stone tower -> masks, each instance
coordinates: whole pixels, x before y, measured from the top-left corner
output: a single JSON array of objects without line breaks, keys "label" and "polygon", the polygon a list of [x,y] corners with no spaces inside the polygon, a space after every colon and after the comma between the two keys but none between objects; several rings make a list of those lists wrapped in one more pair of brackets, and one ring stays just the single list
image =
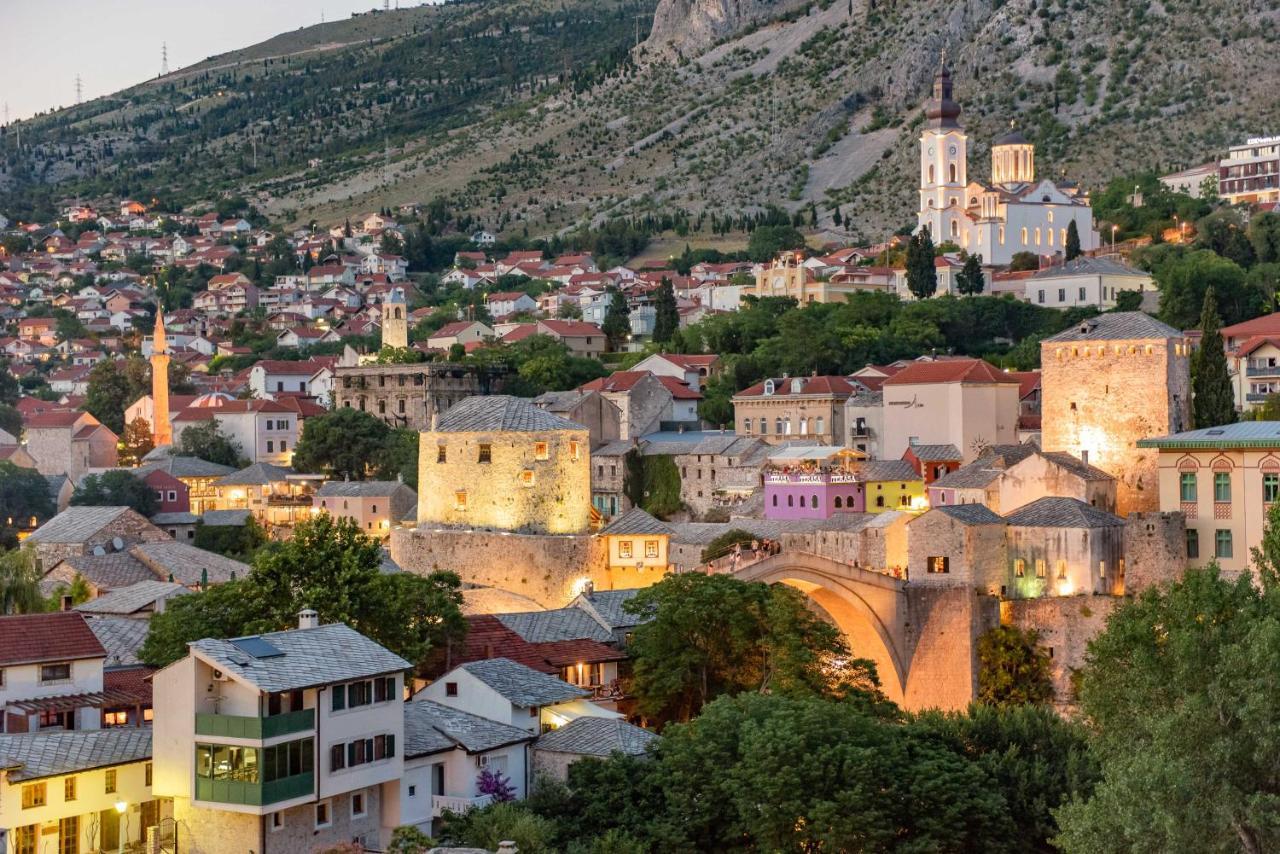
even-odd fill
[{"label": "stone tower", "polygon": [[163,313],[163,308],[158,305],[153,339],[153,351],[150,359],[152,379],[153,427],[153,442],[156,447],[173,444],[172,428],[170,420],[168,370],[170,359],[165,333]]},{"label": "stone tower", "polygon": [[967,184],[967,137],[959,123],[960,107],[952,98],[952,82],[944,57],[934,81],[932,97],[924,106],[927,120],[920,138],[920,189],[918,226],[929,226],[935,243],[954,238],[959,234],[960,218],[965,216],[965,191]]},{"label": "stone tower", "polygon": [[408,337],[408,315],[403,288],[395,287],[388,295],[382,306],[381,336],[383,348],[407,348],[409,344]]},{"label": "stone tower", "polygon": [[1179,331],[1140,312],[1107,313],[1084,321],[1042,342],[1042,444],[1045,451],[1067,451],[1117,477],[1117,515],[1158,510],[1157,450],[1137,448],[1137,440],[1179,432],[1190,427],[1189,343]]}]

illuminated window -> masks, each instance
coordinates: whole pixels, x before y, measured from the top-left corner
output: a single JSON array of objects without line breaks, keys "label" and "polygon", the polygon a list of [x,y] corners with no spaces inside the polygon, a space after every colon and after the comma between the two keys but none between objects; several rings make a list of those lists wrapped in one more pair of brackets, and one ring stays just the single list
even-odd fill
[{"label": "illuminated window", "polygon": [[519,481],[522,486],[527,487],[532,487],[535,481],[534,476],[534,472],[531,470],[523,470],[519,476]]},{"label": "illuminated window", "polygon": [[77,787],[76,789],[77,779],[73,775],[64,779],[64,801],[69,802],[75,801],[77,797]]},{"label": "illuminated window", "polygon": [[467,493],[464,491],[455,492],[455,510],[460,511],[465,511],[467,508]]},{"label": "illuminated window", "polygon": [[629,559],[633,557],[633,542],[630,540],[620,540],[618,545],[619,551],[619,557],[625,559]]},{"label": "illuminated window", "polygon": [[1099,577],[1106,579],[1106,561],[1099,561]]},{"label": "illuminated window", "polygon": [[22,808],[27,809],[45,806],[47,802],[47,795],[46,784],[43,782],[27,785],[22,787]]},{"label": "illuminated window", "polygon": [[1215,558],[1233,558],[1233,552],[1232,531],[1224,529],[1219,529],[1215,531]]},{"label": "illuminated window", "polygon": [[1197,501],[1197,475],[1193,472],[1184,472],[1180,474],[1180,502],[1193,503]]},{"label": "illuminated window", "polygon": [[1231,477],[1229,472],[1214,472],[1214,501],[1220,503],[1226,503],[1231,501]]},{"label": "illuminated window", "polygon": [[549,445],[545,442],[538,442],[534,444],[534,455],[536,460],[549,460]]},{"label": "illuminated window", "polygon": [[927,572],[930,574],[949,574],[949,556],[932,556],[927,558]]},{"label": "illuminated window", "polygon": [[659,544],[657,540],[645,540],[645,558],[657,558],[659,555]]},{"label": "illuminated window", "polygon": [[447,451],[445,445],[442,444],[437,446],[437,457],[436,459],[437,463],[442,464],[447,462]]},{"label": "illuminated window", "polygon": [[1024,577],[1025,575],[1026,563],[1024,559],[1019,559],[1014,562],[1015,577]]},{"label": "illuminated window", "polygon": [[117,774],[116,769],[108,769],[105,773],[105,788],[104,790],[106,794],[114,794],[117,790]]},{"label": "illuminated window", "polygon": [[572,461],[578,461],[580,457],[580,446],[578,442],[569,442],[569,456]]},{"label": "illuminated window", "polygon": [[1036,559],[1035,564],[1036,578],[1046,578],[1046,561],[1043,559]]},{"label": "illuminated window", "polygon": [[1021,242],[1023,246],[1028,246],[1028,230],[1025,226],[1021,230]]},{"label": "illuminated window", "polygon": [[1065,560],[1057,560],[1057,578],[1060,580],[1066,579],[1067,575],[1067,565]]},{"label": "illuminated window", "polygon": [[478,447],[478,462],[482,464],[487,464],[491,462],[491,444],[487,443],[481,443]]}]

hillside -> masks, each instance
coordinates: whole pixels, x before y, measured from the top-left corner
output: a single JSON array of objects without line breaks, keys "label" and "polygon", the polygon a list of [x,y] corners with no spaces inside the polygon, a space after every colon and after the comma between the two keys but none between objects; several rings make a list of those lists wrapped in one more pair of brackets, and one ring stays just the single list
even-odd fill
[{"label": "hillside", "polygon": [[[725,216],[774,202],[793,209],[815,203],[827,228],[836,204],[853,223],[832,235],[868,240],[911,220],[920,106],[943,48],[947,50],[971,143],[971,174],[983,176],[988,143],[1013,121],[1036,143],[1041,174],[1065,173],[1091,187],[1119,174],[1204,161],[1238,138],[1280,130],[1280,56],[1273,50],[1280,10],[1267,0],[1161,0],[659,0],[480,0],[358,18],[298,31],[132,90],[25,124],[22,156],[9,147],[0,183],[0,210],[29,210],[32,201],[77,193],[170,194],[186,204],[241,190],[273,215],[296,221],[331,221],[362,210],[446,196],[496,230],[543,235],[600,216],[680,208]],[[629,56],[637,30],[653,20],[650,38]]]}]

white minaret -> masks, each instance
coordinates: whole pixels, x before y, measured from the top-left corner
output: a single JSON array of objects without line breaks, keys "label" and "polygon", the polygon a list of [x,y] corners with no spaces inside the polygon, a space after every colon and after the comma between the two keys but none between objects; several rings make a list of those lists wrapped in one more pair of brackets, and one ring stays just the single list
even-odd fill
[{"label": "white minaret", "polygon": [[964,192],[967,185],[967,138],[958,121],[960,107],[952,98],[952,86],[944,55],[933,88],[933,94],[926,106],[927,121],[921,136],[920,206],[918,216],[918,226],[928,225],[935,243],[956,239],[960,236],[966,203]]}]

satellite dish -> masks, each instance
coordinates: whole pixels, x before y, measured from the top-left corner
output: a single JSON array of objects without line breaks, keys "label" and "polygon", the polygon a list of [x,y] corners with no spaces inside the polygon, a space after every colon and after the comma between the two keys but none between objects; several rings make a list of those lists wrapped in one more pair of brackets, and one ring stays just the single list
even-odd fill
[{"label": "satellite dish", "polygon": [[105,556],[107,553],[105,549],[101,546],[95,546],[93,549],[93,555],[98,556]]},{"label": "satellite dish", "polygon": [[118,537],[112,538],[112,545],[115,551],[120,551],[124,549],[125,545],[122,539]]}]

